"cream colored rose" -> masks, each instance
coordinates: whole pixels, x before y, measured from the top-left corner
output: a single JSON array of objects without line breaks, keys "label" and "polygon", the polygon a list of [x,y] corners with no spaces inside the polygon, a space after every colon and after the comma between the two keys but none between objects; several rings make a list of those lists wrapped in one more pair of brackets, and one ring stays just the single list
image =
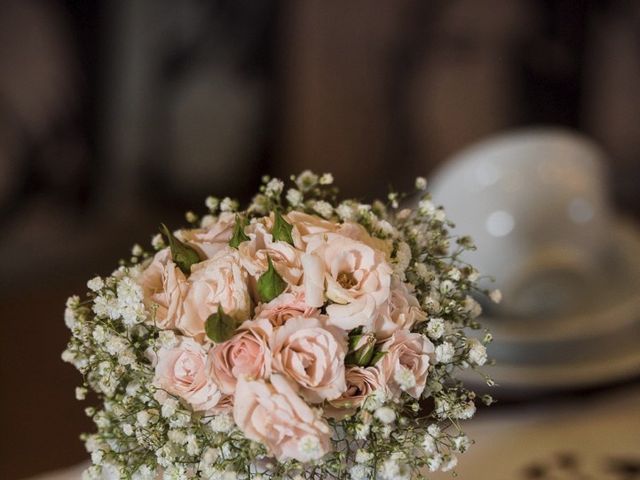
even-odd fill
[{"label": "cream colored rose", "polygon": [[233,229],[235,225],[235,214],[228,212],[222,212],[215,223],[206,228],[180,230],[177,234],[178,239],[186,242],[197,250],[203,258],[211,258],[227,246],[232,237]]},{"label": "cream colored rose", "polygon": [[384,253],[387,260],[390,260],[393,247],[392,241],[373,237],[368,232],[365,227],[358,223],[354,222],[345,222],[337,229],[337,233],[357,241],[364,243],[369,246]]},{"label": "cream colored rose", "polygon": [[184,301],[184,310],[183,314],[177,323],[177,327],[186,334],[200,339],[204,339],[205,332],[204,328],[206,320],[212,313],[217,312],[219,305],[228,314],[240,322],[250,318],[251,302],[247,284],[247,275],[240,263],[238,251],[230,247],[225,247],[208,260],[194,265],[189,280],[189,290]]},{"label": "cream colored rose", "polygon": [[295,317],[289,320],[281,327],[276,330],[271,340],[271,350],[273,358],[272,369],[283,374],[300,386],[300,393],[308,401],[312,403],[319,403],[337,398],[346,390],[344,359],[347,352],[346,334],[335,327],[327,326],[318,318]]},{"label": "cream colored rose", "polygon": [[323,306],[326,302],[325,291],[325,266],[323,261],[320,257],[313,254],[304,254],[301,259],[304,273],[303,278],[303,287],[305,298],[305,302],[312,307],[319,308]]},{"label": "cream colored rose", "polygon": [[387,352],[377,365],[380,367],[390,391],[397,397],[403,390],[414,398],[419,399],[425,387],[430,363],[430,358],[434,353],[434,346],[425,336],[418,333],[412,333],[406,330],[398,330],[382,345],[382,351]]},{"label": "cream colored rose", "polygon": [[259,319],[244,322],[236,334],[228,341],[215,345],[209,352],[209,357],[211,361],[211,376],[224,394],[234,394],[236,387],[237,379],[241,377],[251,379],[268,379],[271,374],[271,353],[269,349],[269,342],[274,329],[268,319]]},{"label": "cream colored rose", "polygon": [[283,376],[274,374],[269,382],[262,380],[248,381],[240,378],[237,386],[233,413],[235,422],[247,438],[265,445],[271,455],[282,461],[293,459],[304,462],[320,459],[331,450],[330,437],[330,429],[317,410],[310,408],[297,394],[292,384]]},{"label": "cream colored rose", "polygon": [[384,253],[356,240],[337,234],[328,233],[312,238],[307,247],[307,254],[303,259],[305,279],[305,294],[307,299],[318,299],[325,296],[334,303],[328,306],[329,323],[348,331],[361,325],[371,331],[376,318],[389,296],[392,269],[386,260]]},{"label": "cream colored rose", "polygon": [[290,319],[294,317],[316,317],[320,312],[315,308],[311,307],[305,302],[304,293],[292,294],[294,293],[283,293],[270,302],[257,306],[255,314],[256,318],[265,318],[269,320],[274,327],[282,326]]},{"label": "cream colored rose", "polygon": [[305,250],[308,240],[316,235],[328,232],[334,232],[338,229],[338,224],[326,220],[316,215],[311,215],[297,211],[291,211],[284,218],[293,226],[292,233],[294,244],[298,249]]},{"label": "cream colored rose", "polygon": [[426,320],[427,316],[422,310],[418,301],[414,295],[410,292],[406,284],[393,276],[391,285],[390,298],[382,312],[376,320],[375,333],[378,339],[382,340],[386,340],[396,331],[402,329],[409,330],[418,323]]},{"label": "cream colored rose", "polygon": [[154,384],[170,393],[183,399],[197,411],[209,411],[217,405],[221,397],[221,393],[217,386],[209,376],[209,364],[207,360],[207,353],[204,347],[189,337],[181,337],[177,345],[171,348],[162,348],[158,351],[155,371]]},{"label": "cream colored rose", "polygon": [[382,390],[386,392],[386,381],[380,369],[374,366],[368,367],[351,367],[347,369],[346,374],[347,390],[338,398],[330,402],[331,408],[325,409],[325,415],[340,419],[352,414],[360,407],[368,396],[377,391]]},{"label": "cream colored rose", "polygon": [[183,302],[188,290],[187,278],[172,260],[169,248],[158,251],[149,265],[143,272],[138,280],[143,289],[144,302],[148,310],[155,313],[150,320],[154,322],[160,329],[170,329],[175,328],[176,323],[183,313]]},{"label": "cream colored rose", "polygon": [[246,231],[250,240],[242,243],[238,246],[241,261],[245,269],[256,279],[267,270],[269,257],[278,273],[289,285],[298,285],[302,277],[301,251],[284,241],[274,241],[272,235],[264,224],[257,222],[248,227]]}]

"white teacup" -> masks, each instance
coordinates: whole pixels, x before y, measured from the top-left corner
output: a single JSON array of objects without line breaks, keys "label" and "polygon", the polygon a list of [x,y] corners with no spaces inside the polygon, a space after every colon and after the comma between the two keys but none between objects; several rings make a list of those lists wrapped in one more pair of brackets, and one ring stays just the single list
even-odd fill
[{"label": "white teacup", "polygon": [[456,223],[455,234],[467,234],[472,236],[478,248],[477,252],[469,252],[465,258],[484,274],[495,277],[495,283],[483,279],[481,287],[502,289],[504,296],[503,312],[524,316],[561,313],[575,308],[598,269],[601,254],[607,246],[610,216],[602,151],[587,138],[566,130],[551,128],[540,128],[507,133],[472,146],[445,163],[434,176],[431,186],[434,202],[445,206],[448,217]]}]

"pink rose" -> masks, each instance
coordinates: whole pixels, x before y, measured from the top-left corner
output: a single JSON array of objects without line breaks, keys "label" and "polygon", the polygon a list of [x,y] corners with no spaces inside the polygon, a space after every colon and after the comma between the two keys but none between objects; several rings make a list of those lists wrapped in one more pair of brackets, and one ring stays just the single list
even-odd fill
[{"label": "pink rose", "polygon": [[206,412],[212,415],[229,414],[232,414],[234,403],[234,395],[229,395],[223,394],[220,399],[217,405]]},{"label": "pink rose", "polygon": [[292,459],[304,462],[320,459],[331,450],[329,425],[321,418],[319,411],[310,408],[298,395],[286,378],[278,374],[272,375],[270,384],[263,380],[249,381],[240,378],[237,388],[233,413],[235,422],[247,438],[265,445],[270,453],[280,461]]},{"label": "pink rose", "polygon": [[366,368],[360,367],[351,367],[347,369],[346,374],[347,390],[338,398],[330,402],[331,408],[325,409],[325,415],[340,419],[355,412],[356,408],[360,407],[368,396],[377,391],[382,390],[386,391],[386,384],[384,376],[377,367],[371,366]]},{"label": "pink rose", "polygon": [[427,316],[422,310],[418,301],[415,296],[411,294],[406,284],[394,277],[392,281],[389,301],[384,309],[382,314],[377,318],[375,330],[376,336],[380,339],[387,339],[396,331],[401,329],[410,330],[416,324],[426,320]]},{"label": "pink rose", "polygon": [[[345,330],[350,330],[362,325],[372,330],[374,321],[389,296],[392,269],[385,259],[384,253],[360,242],[341,235],[328,233],[312,239],[307,247],[307,252],[311,257],[305,256],[303,260],[305,279],[305,294],[307,299],[319,299],[325,288],[324,295],[335,303],[328,305],[329,323]],[[324,282],[319,281],[324,275]]]},{"label": "pink rose", "polygon": [[271,347],[274,371],[282,373],[299,385],[302,396],[311,403],[319,403],[339,397],[346,389],[344,359],[347,352],[346,335],[337,328],[325,325],[317,318],[296,317],[289,320],[282,327],[278,328],[272,338]]},{"label": "pink rose", "polygon": [[387,352],[377,365],[379,365],[391,392],[398,397],[403,390],[414,398],[419,399],[425,387],[429,368],[430,356],[434,354],[434,346],[425,336],[418,333],[411,333],[406,330],[398,330],[383,344],[382,351]]},{"label": "pink rose", "polygon": [[302,277],[302,267],[300,257],[302,252],[285,241],[274,241],[272,235],[264,224],[257,222],[248,227],[246,231],[250,240],[240,244],[238,248],[243,267],[256,279],[268,269],[268,258],[270,258],[276,270],[289,285],[298,285]]},{"label": "pink rose", "polygon": [[235,225],[235,214],[228,212],[221,213],[216,222],[207,228],[193,229],[185,229],[178,232],[176,237],[192,246],[205,258],[211,258],[221,250],[227,246],[232,237],[233,229]]},{"label": "pink rose", "polygon": [[170,393],[183,399],[197,411],[208,411],[216,407],[221,397],[221,393],[217,386],[211,379],[209,375],[209,365],[207,361],[207,352],[203,347],[191,338],[182,337],[177,345],[172,348],[162,348],[158,351],[155,372],[154,384]]},{"label": "pink rose", "polygon": [[207,318],[221,307],[225,313],[233,317],[240,322],[250,318],[251,302],[247,284],[247,275],[241,266],[238,252],[230,247],[225,247],[217,253],[210,259],[192,266],[192,272],[189,278],[190,287],[184,302],[184,313],[176,325],[186,334],[203,340],[205,333],[204,328]]},{"label": "pink rose", "polygon": [[216,345],[208,352],[212,367],[211,371],[212,377],[224,394],[234,394],[236,387],[237,379],[243,377],[251,380],[260,378],[267,379],[271,374],[271,353],[269,349],[269,341],[273,332],[273,327],[267,319],[245,321],[236,334],[227,341]]},{"label": "pink rose", "polygon": [[156,313],[152,319],[160,329],[172,329],[183,312],[183,302],[188,290],[187,278],[172,260],[170,250],[166,248],[158,252],[139,278],[139,282],[143,288],[145,304],[149,310]]},{"label": "pink rose", "polygon": [[313,317],[318,315],[318,310],[306,304],[303,293],[296,294],[290,293],[283,293],[270,302],[257,307],[255,314],[256,318],[268,318],[274,327],[283,326],[291,317]]}]

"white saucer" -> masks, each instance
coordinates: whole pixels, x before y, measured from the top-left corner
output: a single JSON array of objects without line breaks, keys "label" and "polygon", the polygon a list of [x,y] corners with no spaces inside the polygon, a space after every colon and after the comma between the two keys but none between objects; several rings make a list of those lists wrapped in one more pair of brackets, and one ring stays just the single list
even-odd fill
[{"label": "white saucer", "polygon": [[[486,316],[483,323],[493,332],[494,341],[489,347],[489,355],[496,360],[496,365],[482,369],[500,385],[510,390],[562,390],[591,387],[606,383],[617,382],[640,374],[640,234],[636,226],[626,220],[615,221],[611,234],[611,254],[591,288],[584,293],[585,301],[571,312],[561,317],[533,318],[522,318]],[[480,377],[470,372],[464,375],[466,381],[473,383],[481,381]]]}]

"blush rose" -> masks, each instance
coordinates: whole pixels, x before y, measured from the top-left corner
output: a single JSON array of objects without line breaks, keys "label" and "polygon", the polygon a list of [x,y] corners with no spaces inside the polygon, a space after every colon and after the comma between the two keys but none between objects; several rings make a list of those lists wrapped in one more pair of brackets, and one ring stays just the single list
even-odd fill
[{"label": "blush rose", "polygon": [[337,398],[346,390],[344,361],[347,351],[346,335],[339,329],[326,325],[318,318],[295,317],[289,320],[273,334],[271,345],[271,350],[273,357],[273,367],[274,371],[280,372],[300,386],[301,395],[308,401],[312,403],[319,403]]},{"label": "blush rose", "polygon": [[318,410],[313,409],[299,397],[293,385],[283,375],[273,374],[269,382],[262,380],[248,381],[240,378],[237,387],[233,412],[235,422],[247,438],[265,445],[270,453],[280,461],[293,459],[305,462],[322,458],[331,449],[329,425],[322,418]]},{"label": "blush rose", "polygon": [[247,284],[247,275],[240,263],[238,251],[230,247],[225,247],[208,260],[194,265],[189,280],[189,290],[184,300],[184,311],[176,325],[180,329],[186,334],[203,340],[205,333],[205,322],[210,315],[218,310],[219,305],[224,312],[240,322],[250,318],[251,301]]},{"label": "blush rose", "polygon": [[[425,387],[431,358],[434,354],[434,346],[425,336],[418,333],[412,333],[407,330],[397,330],[383,345],[381,350],[387,352],[379,363],[389,389],[396,398],[403,390],[415,399],[419,399]],[[403,385],[399,379],[404,370],[410,373],[414,381],[407,385]]]},{"label": "blush rose", "polygon": [[188,290],[188,283],[185,275],[172,260],[170,250],[166,248],[158,252],[139,278],[139,282],[143,289],[144,303],[149,311],[155,312],[151,319],[159,328],[166,329],[175,328],[177,322],[183,313],[183,303]]},{"label": "blush rose", "polygon": [[208,352],[212,367],[211,371],[212,377],[224,394],[234,394],[238,379],[242,377],[249,379],[268,379],[271,374],[271,353],[269,349],[269,342],[273,332],[273,327],[267,319],[245,321],[234,336],[225,342],[216,345]]},{"label": "blush rose", "polygon": [[211,258],[226,247],[231,239],[235,222],[235,214],[228,212],[222,212],[215,222],[206,228],[192,229],[185,229],[178,232],[177,237],[181,240],[186,242],[197,250],[205,258]]},{"label": "blush rose", "polygon": [[[373,323],[389,296],[392,269],[386,260],[384,253],[363,243],[341,235],[329,233],[313,239],[307,247],[307,256],[303,260],[305,279],[305,294],[307,298],[317,301],[325,296],[334,303],[327,307],[329,323],[345,330],[350,330],[363,325],[370,331],[373,327]],[[315,302],[310,304],[316,307]]]},{"label": "blush rose", "polygon": [[305,301],[304,293],[292,294],[294,293],[283,293],[267,304],[262,304],[257,307],[255,312],[256,318],[268,318],[274,327],[282,326],[290,319],[294,317],[313,317],[318,315],[319,311],[315,308],[309,306]]},{"label": "blush rose", "polygon": [[181,398],[197,411],[210,411],[217,405],[221,397],[221,393],[218,387],[211,378],[209,372],[210,365],[207,358],[207,353],[204,347],[189,337],[182,337],[173,348],[161,348],[157,354],[157,362],[155,370],[154,384],[172,394]]}]

